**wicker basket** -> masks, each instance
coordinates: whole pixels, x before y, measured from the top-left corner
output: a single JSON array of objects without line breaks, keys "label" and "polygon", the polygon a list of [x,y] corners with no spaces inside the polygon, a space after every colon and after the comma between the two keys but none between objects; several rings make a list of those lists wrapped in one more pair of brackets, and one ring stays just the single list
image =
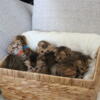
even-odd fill
[{"label": "wicker basket", "polygon": [[[95,68],[95,72],[92,80],[85,80],[81,79],[67,78],[55,76],[42,74],[26,72],[17,71],[13,70],[11,70],[0,68],[0,88],[2,89],[4,97],[8,99],[6,100],[96,100],[97,94],[99,88],[99,84],[100,64],[100,49],[98,52],[96,64]],[[2,64],[2,61],[1,62]]]}]

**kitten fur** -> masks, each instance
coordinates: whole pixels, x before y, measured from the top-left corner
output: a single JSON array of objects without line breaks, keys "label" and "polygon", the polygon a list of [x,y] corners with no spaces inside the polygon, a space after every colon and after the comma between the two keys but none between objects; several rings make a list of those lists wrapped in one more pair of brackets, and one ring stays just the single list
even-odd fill
[{"label": "kitten fur", "polygon": [[10,54],[10,55],[7,56],[2,65],[3,68],[11,69],[16,70],[27,71],[28,69],[23,60],[20,56],[18,56]]},{"label": "kitten fur", "polygon": [[37,59],[37,61],[36,68],[34,69],[36,69],[35,72],[44,73],[45,73],[48,74],[46,73],[50,74],[51,65],[52,66],[55,64],[56,60],[55,61],[55,56],[54,52],[47,52],[43,55],[39,55]]},{"label": "kitten fur", "polygon": [[47,74],[49,73],[48,70],[48,68],[46,62],[45,56],[41,55],[43,56],[38,56],[36,66],[34,69],[34,72]]},{"label": "kitten fur", "polygon": [[72,50],[66,47],[62,46],[60,48],[59,46],[56,50],[56,62],[57,62],[53,67],[52,65],[51,72],[52,74],[60,76],[69,77],[75,77],[82,78],[84,74],[85,73],[87,72],[89,63],[89,59],[91,59],[90,57],[79,52],[74,51],[70,51]]}]

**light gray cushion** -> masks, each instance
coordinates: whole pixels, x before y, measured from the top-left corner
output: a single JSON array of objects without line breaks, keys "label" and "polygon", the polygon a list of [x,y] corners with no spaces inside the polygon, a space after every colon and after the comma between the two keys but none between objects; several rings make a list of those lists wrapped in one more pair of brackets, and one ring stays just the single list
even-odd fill
[{"label": "light gray cushion", "polygon": [[100,33],[100,0],[34,0],[34,7],[33,12],[34,10],[33,19],[33,31],[35,28],[35,30],[52,31],[59,31],[76,32],[83,32],[90,33],[88,32],[95,33]]},{"label": "light gray cushion", "polygon": [[7,55],[7,47],[9,43],[10,43],[14,36],[22,33],[26,31],[28,31],[32,29],[32,9],[30,8],[33,8],[29,5],[18,0],[0,0],[0,59],[6,55]]}]

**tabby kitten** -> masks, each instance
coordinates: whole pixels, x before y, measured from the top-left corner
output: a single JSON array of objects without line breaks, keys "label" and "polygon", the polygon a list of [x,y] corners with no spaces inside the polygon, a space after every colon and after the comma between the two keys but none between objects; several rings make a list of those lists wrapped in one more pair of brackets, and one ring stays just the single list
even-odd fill
[{"label": "tabby kitten", "polygon": [[86,73],[88,70],[89,64],[89,60],[91,60],[91,58],[89,56],[85,55],[84,54],[79,52],[73,51],[70,49],[66,47],[62,46],[60,48],[59,46],[56,50],[56,61],[57,63],[53,66],[51,68],[51,74],[61,76],[68,77],[72,77],[70,78],[74,77],[75,79],[75,77],[79,78],[83,78],[85,72]]},{"label": "tabby kitten", "polygon": [[[23,62],[24,65],[22,66],[26,65],[28,69],[28,71],[32,71],[35,66],[36,66],[36,62],[38,54],[34,51],[33,51],[28,47],[26,39],[24,36],[18,35],[18,37],[17,35],[15,39],[8,47],[8,53],[11,55],[16,56],[16,61],[18,57],[24,60],[23,61],[24,63]],[[16,63],[18,63],[19,60],[20,61],[19,59]],[[19,62],[20,64],[22,63]],[[19,65],[18,67],[20,67]]]}]

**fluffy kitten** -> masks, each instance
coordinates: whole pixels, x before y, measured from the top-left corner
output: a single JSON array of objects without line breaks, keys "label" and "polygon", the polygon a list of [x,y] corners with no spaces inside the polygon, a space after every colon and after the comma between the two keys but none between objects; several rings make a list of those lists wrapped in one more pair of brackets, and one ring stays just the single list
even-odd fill
[{"label": "fluffy kitten", "polygon": [[50,71],[51,67],[55,64],[56,60],[55,61],[55,56],[54,52],[47,52],[43,55],[39,55],[37,59],[36,67],[35,68],[35,72],[47,74],[48,74],[52,73]]},{"label": "fluffy kitten", "polygon": [[28,59],[26,58],[29,57],[31,53],[32,54],[33,51],[28,47],[26,39],[24,36],[18,35],[18,37],[17,35],[15,39],[8,47],[8,53],[11,54],[17,55],[23,57],[24,59]]},{"label": "fluffy kitten", "polygon": [[68,61],[67,63],[67,58],[68,60],[71,55],[71,49],[63,46],[60,47],[58,47],[57,46],[55,55],[56,59],[56,64],[51,67],[51,74],[59,76],[68,77],[76,77],[77,71],[77,66],[76,68],[72,61]]},{"label": "fluffy kitten", "polygon": [[89,62],[90,57],[79,52],[71,51],[72,50],[66,47],[62,46],[60,48],[59,46],[56,50],[56,61],[57,63],[53,66],[51,68],[51,74],[60,76],[69,77],[75,77],[82,78],[85,72],[87,72],[88,68]]},{"label": "fluffy kitten", "polygon": [[82,76],[83,78],[84,75],[88,70],[90,62],[92,59],[91,57],[80,52],[74,51],[72,51],[72,53],[71,58],[76,60],[78,71],[78,77]]},{"label": "fluffy kitten", "polygon": [[36,66],[36,62],[38,54],[30,49],[27,44],[26,38],[24,36],[18,35],[18,37],[17,35],[15,39],[8,47],[8,53],[14,55],[18,56],[23,59],[23,60],[25,64],[28,68],[28,69],[30,72],[33,68],[34,67]]}]

